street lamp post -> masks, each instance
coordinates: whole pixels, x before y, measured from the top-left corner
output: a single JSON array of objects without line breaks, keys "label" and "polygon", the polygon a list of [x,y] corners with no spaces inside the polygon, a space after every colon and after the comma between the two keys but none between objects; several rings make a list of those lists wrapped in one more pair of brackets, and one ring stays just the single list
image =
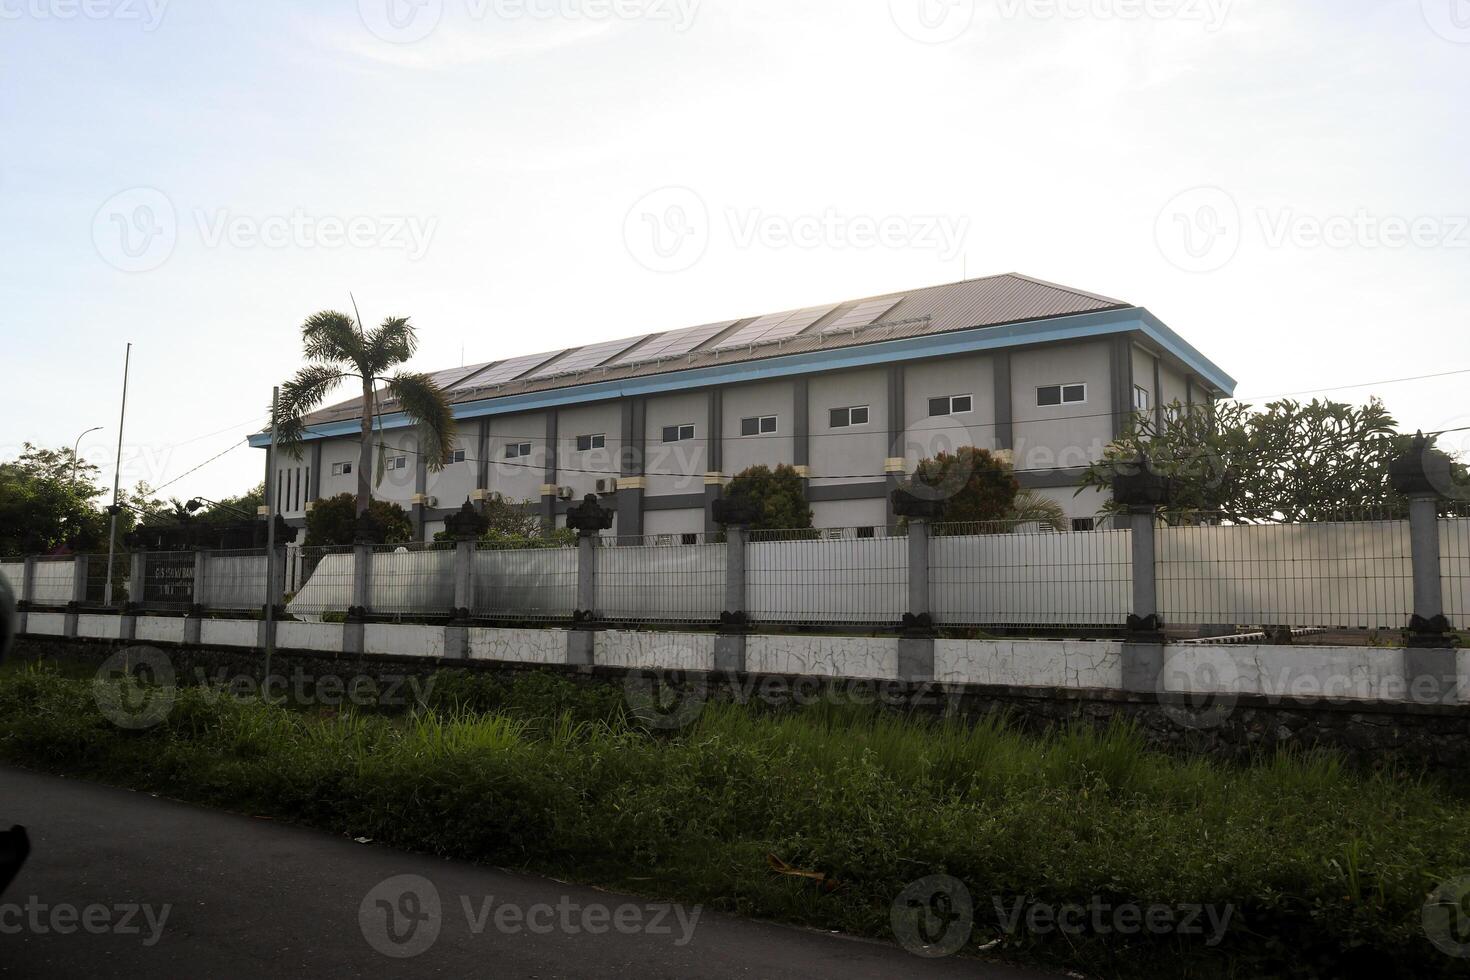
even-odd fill
[{"label": "street lamp post", "polygon": [[78,461],[78,457],[80,442],[90,433],[102,430],[103,426],[97,426],[84,431],[77,439],[74,445],[73,460],[71,470],[71,478],[70,482],[75,486]]}]

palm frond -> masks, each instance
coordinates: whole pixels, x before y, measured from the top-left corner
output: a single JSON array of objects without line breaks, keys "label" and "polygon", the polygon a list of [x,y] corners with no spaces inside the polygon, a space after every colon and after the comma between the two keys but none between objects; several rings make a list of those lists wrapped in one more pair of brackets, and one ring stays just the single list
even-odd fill
[{"label": "palm frond", "polygon": [[367,360],[372,365],[375,375],[410,360],[418,348],[416,332],[407,317],[389,317],[367,335],[364,345]]},{"label": "palm frond", "polygon": [[279,402],[274,422],[278,431],[277,448],[285,451],[295,459],[301,459],[301,449],[305,431],[305,417],[312,412],[339,383],[350,376],[338,368],[327,364],[311,364],[302,368],[289,380],[281,386]]},{"label": "palm frond", "polygon": [[1016,496],[1012,507],[1011,520],[1022,523],[1033,522],[1049,526],[1056,531],[1064,531],[1070,526],[1063,508],[1057,502],[1030,489],[1021,489]]},{"label": "palm frond", "polygon": [[346,314],[335,311],[321,311],[310,316],[302,326],[303,351],[308,360],[338,365],[351,364],[359,367],[363,365],[364,343],[355,326],[353,318]]},{"label": "palm frond", "polygon": [[417,424],[419,435],[419,451],[425,456],[428,469],[436,472],[443,469],[449,455],[456,447],[456,427],[451,407],[443,391],[427,375],[416,373],[399,373],[388,379],[387,386],[390,396],[397,401],[399,409]]}]

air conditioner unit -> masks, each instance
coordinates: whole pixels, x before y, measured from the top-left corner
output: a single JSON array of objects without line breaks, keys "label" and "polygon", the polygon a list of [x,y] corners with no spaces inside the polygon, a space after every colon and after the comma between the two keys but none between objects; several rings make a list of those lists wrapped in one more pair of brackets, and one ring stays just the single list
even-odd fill
[{"label": "air conditioner unit", "polygon": [[574,488],[567,486],[559,486],[557,489],[557,497],[562,500],[569,501],[574,499],[575,493]]},{"label": "air conditioner unit", "polygon": [[429,508],[438,508],[439,504],[439,497],[430,495],[425,498],[425,506]]},{"label": "air conditioner unit", "polygon": [[596,494],[603,495],[612,494],[616,492],[617,488],[617,483],[616,479],[610,478],[596,480]]}]

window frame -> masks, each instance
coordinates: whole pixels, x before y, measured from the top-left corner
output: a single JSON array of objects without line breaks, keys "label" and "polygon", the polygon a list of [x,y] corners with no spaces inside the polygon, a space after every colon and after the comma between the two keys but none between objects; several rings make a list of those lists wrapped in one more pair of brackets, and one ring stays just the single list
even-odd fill
[{"label": "window frame", "polygon": [[[778,415],[772,415],[746,417],[741,419],[741,437],[755,437],[779,434],[779,428]],[[746,428],[748,423],[755,423],[755,431],[747,433]],[[767,422],[771,423],[768,431],[766,427]]]},{"label": "window frame", "polygon": [[1132,397],[1134,411],[1139,412],[1149,412],[1152,408],[1152,396],[1149,390],[1141,385],[1135,384],[1134,383]]},{"label": "window frame", "polygon": [[450,451],[446,459],[446,465],[456,465],[467,461],[467,451],[464,449],[455,449]]},{"label": "window frame", "polygon": [[352,461],[334,462],[332,466],[331,476],[335,477],[352,475],[354,471],[354,464]]},{"label": "window frame", "polygon": [[[871,421],[870,405],[864,404],[829,409],[829,428],[849,428],[868,425]],[[864,413],[862,422],[853,421],[853,413],[860,411]],[[837,420],[839,413],[843,413],[844,421],[840,423]]]},{"label": "window frame", "polygon": [[606,433],[601,433],[581,435],[576,437],[576,452],[588,452],[606,448]]},{"label": "window frame", "polygon": [[406,454],[401,455],[385,456],[384,471],[406,470],[408,458]]},{"label": "window frame", "polygon": [[528,442],[507,442],[505,445],[505,452],[503,458],[509,460],[527,458],[532,454],[532,443]]},{"label": "window frame", "polygon": [[[974,409],[974,400],[973,393],[929,397],[928,401],[929,418],[944,417],[972,413]],[[939,413],[934,412],[935,404],[941,401],[945,402],[947,410]],[[968,406],[963,409],[957,409],[954,404],[960,400],[965,400]]]},{"label": "window frame", "polygon": [[[692,441],[697,439],[697,429],[695,423],[679,423],[671,425],[662,425],[662,444],[666,445],[686,441]],[[674,434],[674,438],[668,438],[671,430]],[[688,435],[683,434],[688,430]]]},{"label": "window frame", "polygon": [[[1036,386],[1036,406],[1042,408],[1057,408],[1071,405],[1084,404],[1088,401],[1087,382],[1061,382]],[[1055,389],[1057,398],[1057,402],[1043,402],[1041,393]],[[1081,388],[1081,397],[1073,399],[1067,397],[1068,391]]]}]

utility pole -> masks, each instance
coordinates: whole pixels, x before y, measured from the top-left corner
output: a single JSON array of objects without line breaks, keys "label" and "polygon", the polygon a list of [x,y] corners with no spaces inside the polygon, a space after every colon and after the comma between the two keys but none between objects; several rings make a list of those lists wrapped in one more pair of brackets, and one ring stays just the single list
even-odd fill
[{"label": "utility pole", "polygon": [[113,595],[113,564],[115,555],[117,522],[120,511],[120,473],[126,411],[127,393],[130,362],[131,343],[127,343],[125,355],[125,365],[114,481],[114,497],[110,512],[110,521],[107,568],[104,591],[104,606],[111,606]]},{"label": "utility pole", "polygon": [[272,398],[271,440],[267,450],[268,461],[265,494],[267,509],[267,599],[265,612],[266,634],[264,672],[262,690],[268,697],[271,666],[275,645],[274,613],[276,595],[275,536],[277,501],[274,489],[276,484],[275,471],[278,422],[279,386],[275,386]]}]

